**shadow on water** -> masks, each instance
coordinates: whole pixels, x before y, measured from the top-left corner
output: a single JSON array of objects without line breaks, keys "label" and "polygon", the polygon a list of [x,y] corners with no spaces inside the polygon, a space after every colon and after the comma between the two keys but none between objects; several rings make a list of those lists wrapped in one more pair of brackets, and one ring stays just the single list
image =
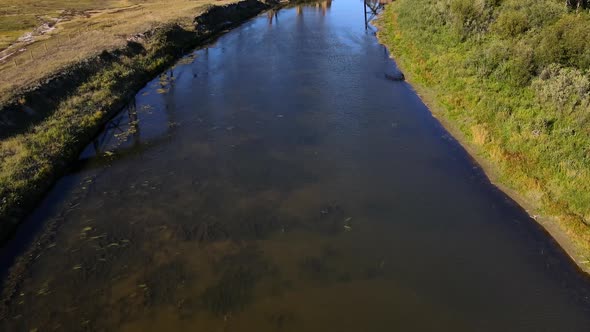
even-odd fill
[{"label": "shadow on water", "polygon": [[398,70],[371,31],[365,30],[367,6],[379,10],[380,2],[324,1],[263,14],[219,39],[216,43],[194,52],[145,87],[130,104],[81,155],[78,164],[56,186],[3,253],[2,264],[5,274],[0,330],[12,331],[47,330],[147,331],[180,330],[231,331],[377,331],[397,329],[405,331],[586,331],[590,323],[590,287],[562,252],[519,206],[493,187],[461,147],[436,122],[407,83],[387,79]]}]

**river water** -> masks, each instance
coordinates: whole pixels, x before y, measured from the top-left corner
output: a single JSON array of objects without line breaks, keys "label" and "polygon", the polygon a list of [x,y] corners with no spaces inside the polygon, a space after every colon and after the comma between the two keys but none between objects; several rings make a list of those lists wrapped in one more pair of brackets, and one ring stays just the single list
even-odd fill
[{"label": "river water", "polygon": [[372,28],[365,29],[362,1],[340,0],[265,13],[228,33],[209,46],[195,51],[139,92],[132,104],[109,124],[102,135],[85,150],[75,168],[56,185],[3,252],[4,292],[12,295],[2,308],[2,331],[287,331],[590,331],[590,284],[525,211],[492,186],[458,143],[440,126],[407,83],[389,80],[398,70],[384,47],[378,44]]}]

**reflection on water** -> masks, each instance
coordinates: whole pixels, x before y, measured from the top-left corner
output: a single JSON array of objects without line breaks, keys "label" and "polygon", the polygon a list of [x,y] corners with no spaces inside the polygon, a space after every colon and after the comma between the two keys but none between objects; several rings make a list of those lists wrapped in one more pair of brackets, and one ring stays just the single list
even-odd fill
[{"label": "reflection on water", "polygon": [[385,5],[393,2],[393,0],[363,0],[364,4],[364,8],[365,28],[368,29],[369,27],[369,23],[378,15],[380,11],[384,9]]},{"label": "reflection on water", "polygon": [[589,285],[523,211],[493,188],[462,150],[434,120],[408,85],[386,79],[396,69],[384,50],[364,28],[363,3],[355,1],[327,2],[267,13],[222,37],[216,44],[193,53],[146,86],[129,105],[82,154],[75,170],[60,182],[26,224],[39,227],[34,242],[18,236],[12,245],[22,249],[4,285],[0,330],[196,331],[586,331],[590,323]]},{"label": "reflection on water", "polygon": [[332,4],[332,0],[326,0],[324,1],[319,1],[311,3],[303,4],[299,4],[294,6],[297,14],[297,16],[302,16],[304,11],[304,7],[307,10],[314,8],[319,11],[322,15],[323,16],[325,16],[327,11],[329,10]]},{"label": "reflection on water", "polygon": [[[304,13],[304,9],[307,11],[315,10],[319,12],[323,16],[325,16],[327,12],[332,6],[332,0],[326,0],[322,1],[318,1],[303,3],[290,6],[294,8],[297,16],[302,17]],[[278,22],[278,13],[282,10],[276,9],[271,9],[267,12],[267,16],[269,25],[273,25],[273,20]]]}]

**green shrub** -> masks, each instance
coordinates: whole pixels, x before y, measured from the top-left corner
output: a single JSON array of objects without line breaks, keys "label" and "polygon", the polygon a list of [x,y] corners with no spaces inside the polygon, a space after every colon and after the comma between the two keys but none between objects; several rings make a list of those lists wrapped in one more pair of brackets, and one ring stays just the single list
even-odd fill
[{"label": "green shrub", "polygon": [[463,39],[473,36],[480,35],[486,31],[491,21],[491,16],[492,12],[490,9],[495,3],[495,1],[483,0],[450,0],[450,4],[448,7],[450,11],[450,20],[456,30]]},{"label": "green shrub", "polygon": [[519,43],[515,45],[511,45],[500,39],[495,39],[486,43],[484,47],[477,48],[466,62],[466,66],[474,73],[483,78],[491,77],[500,82],[506,83],[512,86],[522,87],[527,86],[535,74],[536,68],[534,60],[534,49],[529,45],[524,42]]},{"label": "green shrub", "polygon": [[516,1],[521,5],[520,9],[525,11],[530,24],[531,28],[537,29],[554,23],[563,15],[567,13],[567,9],[563,5],[561,1],[551,1],[527,0],[525,1]]},{"label": "green shrub", "polygon": [[533,77],[535,71],[534,58],[534,52],[532,47],[524,43],[521,43],[513,46],[509,59],[501,65],[495,73],[495,77],[498,79],[508,83],[513,86],[523,87],[528,85]]},{"label": "green shrub", "polygon": [[566,13],[566,8],[561,4],[555,1],[523,0],[510,0],[502,3],[498,10],[497,18],[493,24],[493,30],[497,33],[505,37],[515,37],[530,30],[538,29],[551,24],[558,20],[560,16]]},{"label": "green shrub", "polygon": [[556,23],[544,28],[538,38],[538,47],[536,51],[536,60],[540,67],[545,67],[553,63],[560,64],[584,70],[590,67],[590,16],[586,14],[570,14],[562,16]]},{"label": "green shrub", "polygon": [[552,64],[543,70],[540,76],[533,81],[533,87],[540,101],[555,107],[560,111],[565,112],[571,112],[577,109],[587,111],[590,106],[590,78],[588,74],[573,68],[565,68],[556,64]]},{"label": "green shrub", "polygon": [[529,19],[524,11],[521,11],[512,9],[501,12],[497,19],[494,23],[492,29],[497,33],[504,37],[515,37],[525,32],[531,28]]},{"label": "green shrub", "polygon": [[493,39],[485,47],[477,48],[467,63],[467,67],[472,67],[479,77],[486,77],[492,74],[500,65],[509,60],[512,51],[509,45],[504,40]]}]

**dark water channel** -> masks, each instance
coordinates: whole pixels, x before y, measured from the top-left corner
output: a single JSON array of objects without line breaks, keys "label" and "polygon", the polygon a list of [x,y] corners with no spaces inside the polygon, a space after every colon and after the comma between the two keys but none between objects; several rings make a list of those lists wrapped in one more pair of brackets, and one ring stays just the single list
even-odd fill
[{"label": "dark water channel", "polygon": [[364,28],[363,3],[355,0],[341,0],[263,14],[190,55],[138,93],[135,100],[82,155],[74,171],[62,179],[3,252],[3,268],[15,270],[15,261],[30,262],[19,269],[20,281],[5,279],[4,290],[14,288],[13,298],[4,308],[1,331],[357,331],[590,331],[589,283],[521,208],[492,186],[460,147],[438,124],[408,84],[387,79],[396,67],[372,32]]}]

